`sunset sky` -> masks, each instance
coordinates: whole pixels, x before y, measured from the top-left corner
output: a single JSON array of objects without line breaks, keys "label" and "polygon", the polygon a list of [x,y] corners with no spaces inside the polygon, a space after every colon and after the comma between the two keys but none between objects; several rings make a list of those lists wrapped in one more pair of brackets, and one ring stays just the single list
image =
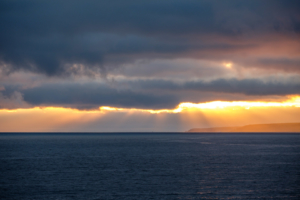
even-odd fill
[{"label": "sunset sky", "polygon": [[185,131],[191,128],[203,128],[219,126],[240,126],[250,124],[300,122],[300,0],[294,0],[137,0],[80,1],[1,0],[0,8],[0,131],[70,131],[93,132],[146,131]]}]

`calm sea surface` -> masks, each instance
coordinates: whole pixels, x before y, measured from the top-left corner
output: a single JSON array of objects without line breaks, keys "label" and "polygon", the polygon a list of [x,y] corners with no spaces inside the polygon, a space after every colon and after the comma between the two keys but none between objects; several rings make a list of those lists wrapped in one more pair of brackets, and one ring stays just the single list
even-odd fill
[{"label": "calm sea surface", "polygon": [[85,200],[96,199],[200,199],[300,199],[300,134],[170,134],[130,133],[114,134],[2,134],[0,136],[0,199],[17,199],[56,200],[79,199]]}]

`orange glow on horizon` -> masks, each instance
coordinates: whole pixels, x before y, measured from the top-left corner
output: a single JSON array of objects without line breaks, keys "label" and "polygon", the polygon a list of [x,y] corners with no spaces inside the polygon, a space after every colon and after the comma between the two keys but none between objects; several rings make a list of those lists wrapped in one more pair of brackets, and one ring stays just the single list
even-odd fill
[{"label": "orange glow on horizon", "polygon": [[215,101],[204,103],[197,103],[199,104],[191,103],[183,103],[179,104],[179,108],[186,109],[218,109],[231,108],[238,107],[242,108],[249,109],[253,107],[300,107],[300,96],[295,96],[297,97],[292,97],[290,100],[282,102],[273,102],[253,101]]},{"label": "orange glow on horizon", "polygon": [[99,110],[79,110],[74,108],[54,107],[41,107],[27,108],[11,109],[13,110],[7,109],[0,109],[0,112],[17,112],[36,111],[41,110],[47,112],[47,111],[54,112],[65,112],[65,111],[77,113],[95,114],[99,113],[114,112],[144,112],[153,114],[166,113],[180,113],[185,111],[202,110],[207,110],[230,109],[244,109],[272,107],[300,107],[300,96],[292,96],[289,100],[281,102],[275,102],[253,101],[214,101],[202,103],[195,103],[185,102],[181,103],[174,109],[160,109],[156,110],[152,109],[127,108],[123,108],[104,106],[99,107]]},{"label": "orange glow on horizon", "polygon": [[160,131],[164,130],[171,131],[185,131],[191,128],[200,127],[232,126],[263,123],[268,123],[295,122],[299,121],[300,105],[300,96],[294,96],[285,101],[215,101],[203,103],[191,103],[187,102],[181,103],[174,109],[164,109],[158,110],[150,109],[128,108],[120,108],[103,106],[96,110],[80,110],[72,108],[56,107],[40,107],[12,109],[14,110],[4,109],[0,109],[0,131],[9,132],[13,131],[28,132],[58,131],[61,132],[68,131],[72,132],[83,131],[109,131],[107,132],[116,131]]},{"label": "orange glow on horizon", "polygon": [[255,108],[264,107],[300,107],[300,96],[294,96],[296,97],[292,97],[288,100],[283,102],[274,102],[252,101],[215,101],[203,103],[195,103],[185,102],[181,103],[174,109],[166,109],[156,110],[148,109],[126,108],[120,108],[104,106],[98,108],[102,111],[119,111],[124,112],[129,111],[133,111],[148,112],[153,114],[164,113],[178,113],[189,110],[201,110],[208,109],[213,110],[220,109],[233,108],[231,109],[240,108],[249,109],[255,107]]}]

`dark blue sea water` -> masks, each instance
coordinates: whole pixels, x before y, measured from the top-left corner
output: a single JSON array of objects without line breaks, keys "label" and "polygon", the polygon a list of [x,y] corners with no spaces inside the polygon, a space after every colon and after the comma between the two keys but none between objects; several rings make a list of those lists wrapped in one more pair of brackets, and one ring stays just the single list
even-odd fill
[{"label": "dark blue sea water", "polygon": [[118,134],[0,134],[0,199],[17,199],[56,200],[79,199],[85,200],[94,199],[218,199],[300,199],[300,134],[167,134],[150,133],[132,134],[126,133]]}]

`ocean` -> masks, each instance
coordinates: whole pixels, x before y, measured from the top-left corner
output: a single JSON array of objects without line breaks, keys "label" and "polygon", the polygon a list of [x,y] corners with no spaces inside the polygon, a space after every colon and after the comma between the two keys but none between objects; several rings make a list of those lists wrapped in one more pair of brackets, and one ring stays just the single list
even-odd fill
[{"label": "ocean", "polygon": [[19,200],[57,200],[80,199],[84,200],[117,199],[140,199],[144,200],[153,199],[300,199],[300,134],[223,134],[153,133],[18,133],[0,133],[0,199]]}]

